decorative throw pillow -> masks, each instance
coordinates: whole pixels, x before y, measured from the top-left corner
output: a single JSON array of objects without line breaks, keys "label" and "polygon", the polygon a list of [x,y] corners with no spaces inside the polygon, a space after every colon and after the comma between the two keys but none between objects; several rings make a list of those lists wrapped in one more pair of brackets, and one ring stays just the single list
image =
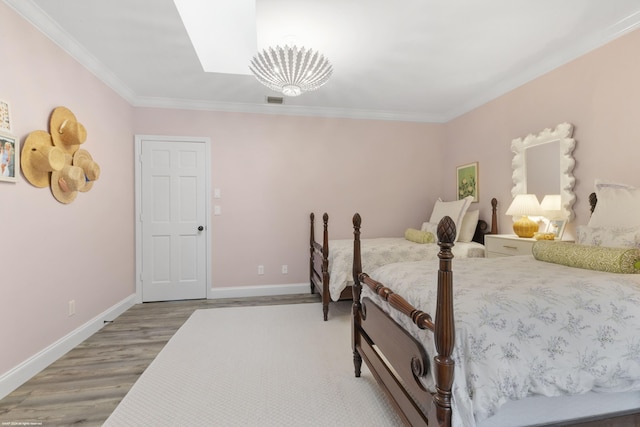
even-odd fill
[{"label": "decorative throw pillow", "polygon": [[437,223],[445,216],[449,216],[454,221],[456,228],[456,241],[460,233],[463,218],[469,206],[473,200],[473,196],[469,196],[465,198],[457,201],[445,202],[440,198],[436,201],[429,222],[433,223]]},{"label": "decorative throw pillow", "polygon": [[622,248],[640,248],[640,227],[592,227],[581,225],[576,228],[576,243],[584,245],[599,246]]},{"label": "decorative throw pillow", "polygon": [[405,239],[413,242],[422,244],[429,243],[434,243],[436,239],[434,234],[430,232],[409,228],[405,232]]},{"label": "decorative throw pillow", "polygon": [[591,227],[631,227],[640,226],[640,189],[621,184],[596,181],[596,190],[597,204],[588,224]]},{"label": "decorative throw pillow", "polygon": [[458,241],[463,242],[471,242],[476,230],[479,217],[479,210],[475,210],[473,211],[467,211],[463,218],[462,222],[458,236]]},{"label": "decorative throw pillow", "polygon": [[627,248],[615,248],[600,246],[591,246],[576,244],[568,242],[539,240],[535,242],[532,248],[533,255],[537,260],[585,269],[616,273],[640,273],[640,250]]},{"label": "decorative throw pillow", "polygon": [[424,222],[421,227],[421,231],[428,232],[432,233],[435,236],[437,236],[437,231],[438,223]]},{"label": "decorative throw pillow", "polygon": [[597,191],[606,187],[620,188],[627,189],[633,189],[634,187],[630,185],[601,179],[595,179],[594,183],[596,192]]}]

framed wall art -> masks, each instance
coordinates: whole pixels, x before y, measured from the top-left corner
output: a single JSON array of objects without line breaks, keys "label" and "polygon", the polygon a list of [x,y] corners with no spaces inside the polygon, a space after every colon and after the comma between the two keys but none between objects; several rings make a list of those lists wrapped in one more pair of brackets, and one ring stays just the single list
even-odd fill
[{"label": "framed wall art", "polygon": [[0,181],[17,182],[17,177],[19,174],[19,156],[15,138],[5,135],[0,135]]},{"label": "framed wall art", "polygon": [[0,132],[11,133],[12,131],[11,126],[10,107],[8,102],[0,99]]},{"label": "framed wall art", "polygon": [[468,196],[473,196],[473,202],[479,202],[478,187],[478,162],[468,164],[457,167],[457,199],[460,200]]},{"label": "framed wall art", "polygon": [[559,220],[550,220],[547,226],[546,232],[554,234],[556,240],[561,240],[565,229],[565,227],[568,221],[565,219],[561,219]]}]

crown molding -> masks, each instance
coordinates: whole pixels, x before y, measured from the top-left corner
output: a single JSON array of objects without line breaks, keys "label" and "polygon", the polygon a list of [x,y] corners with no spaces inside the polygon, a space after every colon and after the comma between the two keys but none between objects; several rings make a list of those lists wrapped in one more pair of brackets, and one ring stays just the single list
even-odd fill
[{"label": "crown molding", "polygon": [[134,92],[119,79],[100,61],[96,58],[54,21],[35,3],[30,0],[2,0],[9,6],[57,45],[132,105],[135,102],[136,96]]},{"label": "crown molding", "polygon": [[342,118],[437,123],[445,123],[471,111],[543,75],[599,47],[640,27],[640,10],[619,21],[600,34],[582,40],[572,49],[547,58],[514,77],[495,84],[453,109],[443,114],[427,114],[415,112],[403,112],[368,110],[336,109],[297,106],[227,103],[211,101],[143,97],[138,96],[103,64],[81,45],[53,20],[32,0],[2,0],[9,6],[60,47],[134,107],[166,108],[264,114]]},{"label": "crown molding", "polygon": [[438,123],[444,123],[445,119],[441,116],[412,113],[408,114],[388,111],[346,109],[277,105],[258,104],[228,103],[198,100],[190,100],[166,98],[138,97],[132,105],[137,107],[213,111],[242,113],[299,116],[308,116],[332,118],[360,119]]},{"label": "crown molding", "polygon": [[226,112],[305,116],[356,119],[420,122],[442,122],[446,119],[441,116],[427,115],[416,113],[404,113],[389,111],[338,109],[296,106],[228,103],[209,101],[146,97],[140,97],[119,79],[100,61],[96,58],[44,12],[38,5],[31,0],[2,0],[37,29],[81,64],[134,107],[166,108],[177,109],[218,111]]},{"label": "crown molding", "polygon": [[468,101],[463,103],[457,108],[450,111],[444,115],[444,121],[450,121],[518,88],[523,85],[540,77],[545,74],[582,56],[628,33],[640,28],[640,11],[637,11],[614,24],[602,33],[588,38],[583,39],[570,50],[564,50],[557,55],[546,58],[524,72],[517,75],[512,78],[499,82]]}]

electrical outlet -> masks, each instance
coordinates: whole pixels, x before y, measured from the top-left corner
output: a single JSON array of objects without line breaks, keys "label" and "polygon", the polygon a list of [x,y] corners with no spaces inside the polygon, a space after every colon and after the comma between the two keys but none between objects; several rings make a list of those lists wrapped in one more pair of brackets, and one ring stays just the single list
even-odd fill
[{"label": "electrical outlet", "polygon": [[76,304],[75,300],[69,300],[68,305],[68,316],[71,316],[75,315],[76,309]]},{"label": "electrical outlet", "polygon": [[263,275],[264,273],[264,266],[262,265],[258,265],[258,275]]},{"label": "electrical outlet", "polygon": [[282,265],[282,274],[287,274],[288,272],[288,266],[286,265]]}]

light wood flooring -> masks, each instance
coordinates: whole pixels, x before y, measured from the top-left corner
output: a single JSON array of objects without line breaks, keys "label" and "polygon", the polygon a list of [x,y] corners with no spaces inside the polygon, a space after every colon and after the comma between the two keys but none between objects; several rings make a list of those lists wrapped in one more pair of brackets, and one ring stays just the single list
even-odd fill
[{"label": "light wood flooring", "polygon": [[[113,411],[139,377],[173,335],[195,310],[208,308],[321,302],[320,295],[303,294],[285,296],[147,303],[134,306],[6,397],[0,401],[0,426],[40,425],[45,426],[101,426]],[[635,414],[608,421],[598,420],[580,423],[558,423],[555,427],[640,427],[640,415]],[[318,310],[318,317],[323,315],[319,306],[309,308]]]},{"label": "light wood flooring", "polygon": [[[138,304],[134,306],[0,401],[0,425],[87,426],[101,426],[143,372],[173,335],[195,310],[207,308],[320,302],[319,294],[296,295],[212,300],[197,300]],[[318,311],[318,317],[322,316],[321,307],[309,307]]]}]

